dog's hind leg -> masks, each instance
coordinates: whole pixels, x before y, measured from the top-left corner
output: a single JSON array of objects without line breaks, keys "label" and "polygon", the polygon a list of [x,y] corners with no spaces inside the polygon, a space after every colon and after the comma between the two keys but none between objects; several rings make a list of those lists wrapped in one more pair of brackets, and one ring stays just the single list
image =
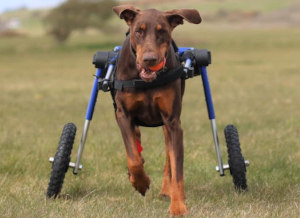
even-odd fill
[{"label": "dog's hind leg", "polygon": [[117,121],[121,131],[126,150],[127,156],[127,160],[129,175],[129,179],[131,182],[134,188],[144,196],[146,192],[150,185],[150,180],[148,176],[146,174],[144,170],[143,163],[143,159],[141,155],[139,153],[137,148],[137,144],[136,140],[138,135],[135,129],[136,128],[132,123],[130,119],[124,114],[119,111],[119,114],[118,112],[116,113]]},{"label": "dog's hind leg", "polygon": [[166,151],[166,162],[164,167],[163,178],[162,187],[160,193],[160,197],[164,198],[166,197],[170,197],[171,193],[171,178],[172,178],[170,162],[169,148],[171,145],[171,141],[168,135],[167,130],[165,126],[163,126],[163,129],[165,137]]}]

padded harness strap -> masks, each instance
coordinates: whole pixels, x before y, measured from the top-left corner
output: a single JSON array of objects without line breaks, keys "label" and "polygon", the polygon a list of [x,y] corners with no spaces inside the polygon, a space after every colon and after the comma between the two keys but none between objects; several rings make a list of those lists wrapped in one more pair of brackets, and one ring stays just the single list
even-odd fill
[{"label": "padded harness strap", "polygon": [[183,66],[178,66],[178,67],[165,72],[163,72],[159,75],[157,77],[154,81],[150,82],[146,82],[141,79],[127,80],[115,80],[112,88],[122,91],[126,88],[144,89],[148,89],[157,87],[165,85],[179,78],[184,78],[184,75]]}]

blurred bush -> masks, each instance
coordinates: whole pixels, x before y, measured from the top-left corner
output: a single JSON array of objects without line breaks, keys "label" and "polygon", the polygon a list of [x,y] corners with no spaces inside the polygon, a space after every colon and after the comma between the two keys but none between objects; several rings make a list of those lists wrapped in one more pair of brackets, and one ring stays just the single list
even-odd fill
[{"label": "blurred bush", "polygon": [[112,7],[116,5],[116,2],[113,0],[67,0],[66,2],[55,8],[51,10],[44,20],[48,28],[48,32],[54,36],[56,40],[62,43],[63,42],[68,39],[72,31],[81,29],[90,28],[99,28],[103,27],[108,19],[112,14]]}]

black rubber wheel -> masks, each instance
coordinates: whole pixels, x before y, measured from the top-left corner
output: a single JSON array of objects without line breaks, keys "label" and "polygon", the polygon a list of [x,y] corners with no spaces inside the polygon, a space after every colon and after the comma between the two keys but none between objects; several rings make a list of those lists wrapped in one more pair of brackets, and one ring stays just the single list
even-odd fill
[{"label": "black rubber wheel", "polygon": [[72,123],[67,123],[64,127],[62,133],[56,153],[54,159],[52,166],[52,170],[49,183],[46,195],[47,195],[48,198],[54,197],[55,199],[60,192],[64,181],[65,175],[69,167],[70,157],[76,133],[76,126]]},{"label": "black rubber wheel", "polygon": [[233,178],[233,182],[235,186],[236,190],[247,190],[246,169],[245,161],[243,156],[242,155],[240,145],[238,132],[235,126],[231,125],[229,125],[225,127],[224,132],[226,140],[228,155],[228,162],[230,170],[230,172]]}]

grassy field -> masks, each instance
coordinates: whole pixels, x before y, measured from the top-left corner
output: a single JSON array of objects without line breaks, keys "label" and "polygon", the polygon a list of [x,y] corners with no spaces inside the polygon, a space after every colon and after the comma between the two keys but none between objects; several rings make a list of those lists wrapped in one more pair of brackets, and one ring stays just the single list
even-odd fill
[{"label": "grassy field", "polygon": [[[36,36],[10,39],[0,38],[0,217],[169,217],[168,212],[169,202],[159,198],[165,156],[164,140],[161,128],[142,128],[143,154],[146,160],[145,169],[151,179],[150,189],[143,198],[131,186],[127,176],[125,152],[120,133],[114,118],[111,99],[109,93],[100,93],[95,111],[82,161],[84,168],[76,177],[68,171],[60,198],[55,200],[47,200],[45,196],[51,168],[47,158],[54,155],[63,125],[71,121],[77,125],[78,129],[72,156],[74,162],[83,126],[86,109],[93,81],[94,68],[91,63],[93,54],[99,49],[109,49],[122,42],[123,34],[116,34],[109,37],[101,35],[78,33],[62,46],[56,45],[51,38]],[[219,135],[225,162],[227,158],[222,129],[229,123],[235,124],[239,130],[243,155],[252,163],[247,172],[249,192],[240,194],[235,192],[229,171],[223,179],[215,171],[216,160],[200,77],[187,81],[182,117],[185,148],[185,180],[186,202],[190,212],[187,217],[299,217],[300,211],[300,88],[299,63],[300,51],[300,28],[251,29],[239,28],[219,28],[205,24],[198,27],[190,25],[182,26],[175,31],[175,38],[180,46],[194,46],[198,48],[206,48],[212,51],[212,64],[208,69],[215,106]]]}]

